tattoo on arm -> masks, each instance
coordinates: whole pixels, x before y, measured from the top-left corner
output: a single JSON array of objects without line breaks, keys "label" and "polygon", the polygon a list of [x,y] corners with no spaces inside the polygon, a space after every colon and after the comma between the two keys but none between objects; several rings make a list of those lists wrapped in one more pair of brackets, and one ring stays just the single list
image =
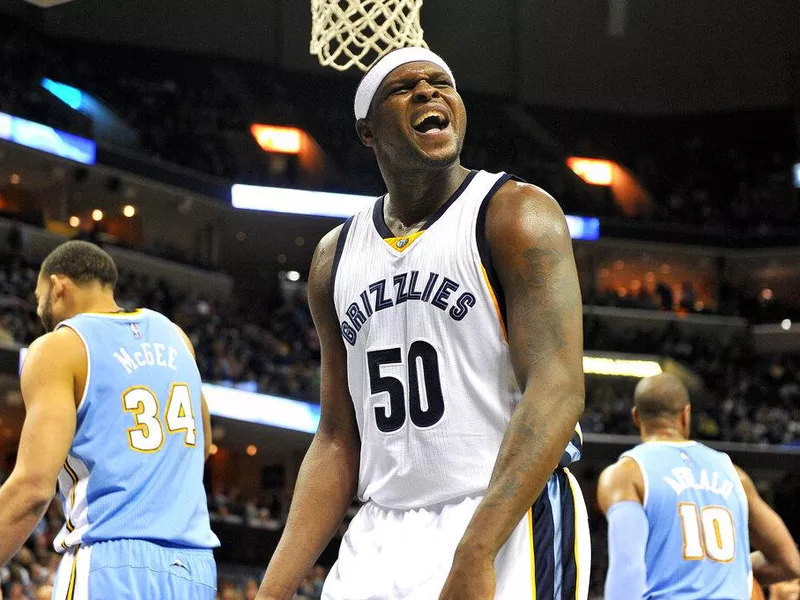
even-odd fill
[{"label": "tattoo on arm", "polygon": [[580,303],[580,291],[573,273],[562,264],[567,258],[557,248],[557,242],[551,232],[543,236],[540,245],[532,247],[523,252],[523,260],[513,274],[515,289],[527,289],[527,293],[535,295],[543,301],[530,303],[522,303],[516,316],[516,326],[523,326],[530,329],[530,341],[523,350],[536,362],[552,358],[553,354],[566,346],[568,342],[564,326],[565,320],[571,318],[570,312]]}]

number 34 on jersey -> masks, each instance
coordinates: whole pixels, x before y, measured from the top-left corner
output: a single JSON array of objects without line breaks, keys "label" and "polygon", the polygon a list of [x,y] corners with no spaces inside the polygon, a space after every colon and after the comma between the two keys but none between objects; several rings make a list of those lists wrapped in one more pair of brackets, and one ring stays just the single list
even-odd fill
[{"label": "number 34 on jersey", "polygon": [[167,434],[183,434],[186,447],[194,447],[196,443],[196,422],[192,407],[189,384],[183,383],[172,383],[161,424],[159,401],[153,391],[143,386],[134,386],[124,391],[122,395],[123,410],[133,415],[135,425],[127,429],[128,441],[131,449],[145,453],[153,453],[161,449],[165,438],[165,424]]}]

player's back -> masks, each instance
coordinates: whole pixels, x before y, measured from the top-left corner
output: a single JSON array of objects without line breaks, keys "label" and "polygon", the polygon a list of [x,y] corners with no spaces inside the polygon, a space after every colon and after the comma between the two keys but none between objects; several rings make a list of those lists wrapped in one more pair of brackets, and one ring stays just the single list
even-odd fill
[{"label": "player's back", "polygon": [[78,408],[76,434],[58,481],[67,522],[55,542],[59,550],[79,545],[120,539],[141,540],[189,548],[210,548],[220,545],[210,529],[205,492],[202,481],[204,465],[204,437],[201,413],[201,380],[194,359],[177,329],[165,316],[143,309],[132,313],[99,314],[85,313],[63,322],[58,327],[69,327],[79,334],[87,351],[88,367],[84,394]]},{"label": "player's back", "polygon": [[646,442],[623,454],[635,460],[641,469],[645,487],[643,505],[650,525],[646,551],[647,577],[646,599],[677,598],[684,600],[742,600],[750,598],[751,570],[748,530],[748,508],[745,493],[732,462],[727,455],[692,441],[682,442]]}]

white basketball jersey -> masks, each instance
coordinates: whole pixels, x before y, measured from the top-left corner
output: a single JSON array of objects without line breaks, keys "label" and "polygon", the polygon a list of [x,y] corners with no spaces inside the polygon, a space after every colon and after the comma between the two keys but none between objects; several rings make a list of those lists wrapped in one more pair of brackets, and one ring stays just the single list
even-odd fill
[{"label": "white basketball jersey", "polygon": [[469,495],[485,493],[507,425],[520,394],[514,379],[502,316],[503,301],[493,271],[485,240],[485,216],[490,198],[511,176],[472,171],[451,198],[432,216],[420,232],[395,238],[383,220],[383,198],[350,219],[341,230],[332,273],[333,297],[347,354],[348,381],[361,439],[358,497],[389,508],[408,509],[424,507]]}]

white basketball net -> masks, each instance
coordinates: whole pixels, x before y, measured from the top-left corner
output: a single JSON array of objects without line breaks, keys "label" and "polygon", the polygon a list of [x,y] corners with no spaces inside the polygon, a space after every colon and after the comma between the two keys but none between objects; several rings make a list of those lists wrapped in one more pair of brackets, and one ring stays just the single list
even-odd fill
[{"label": "white basketball net", "polygon": [[312,14],[312,28],[310,52],[318,57],[321,65],[344,71],[355,65],[364,72],[379,58],[391,50],[408,46],[426,47],[420,22],[420,10],[424,0],[311,0]]}]

